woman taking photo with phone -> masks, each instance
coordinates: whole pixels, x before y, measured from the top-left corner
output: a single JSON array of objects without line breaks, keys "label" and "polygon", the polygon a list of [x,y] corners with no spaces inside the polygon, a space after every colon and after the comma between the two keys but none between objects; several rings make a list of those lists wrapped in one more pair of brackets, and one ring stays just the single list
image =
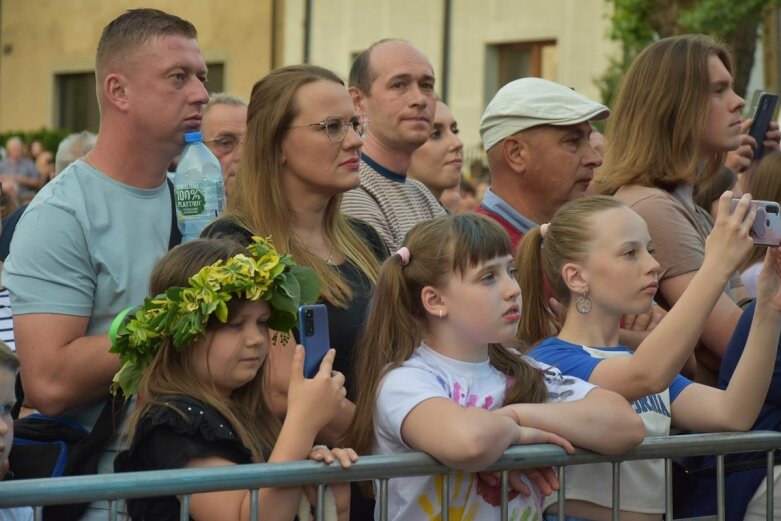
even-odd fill
[{"label": "woman taking photo with phone", "polygon": [[[710,216],[693,203],[692,192],[695,179],[712,175],[722,164],[726,153],[741,145],[741,111],[745,102],[732,88],[732,62],[729,52],[722,46],[703,35],[685,35],[662,39],[646,48],[635,60],[623,80],[606,131],[606,138],[610,145],[594,181],[595,192],[615,195],[643,217],[647,224],[656,249],[655,255],[661,266],[658,300],[667,310],[677,302],[703,263],[705,239],[713,226]],[[748,296],[736,273],[726,285],[722,294],[709,316],[695,352],[697,359],[697,380],[713,384],[727,344],[741,314],[738,303]],[[768,130],[764,144],[766,150],[778,149],[781,135],[775,122]]]}]

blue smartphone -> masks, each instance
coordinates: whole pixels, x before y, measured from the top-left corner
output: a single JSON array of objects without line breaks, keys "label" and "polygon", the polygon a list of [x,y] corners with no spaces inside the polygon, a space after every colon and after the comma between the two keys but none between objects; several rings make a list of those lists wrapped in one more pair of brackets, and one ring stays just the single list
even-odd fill
[{"label": "blue smartphone", "polygon": [[304,374],[305,378],[313,378],[318,371],[322,360],[330,348],[330,342],[327,309],[322,303],[312,305],[303,305],[298,308],[298,314],[300,342],[303,346],[305,351]]}]

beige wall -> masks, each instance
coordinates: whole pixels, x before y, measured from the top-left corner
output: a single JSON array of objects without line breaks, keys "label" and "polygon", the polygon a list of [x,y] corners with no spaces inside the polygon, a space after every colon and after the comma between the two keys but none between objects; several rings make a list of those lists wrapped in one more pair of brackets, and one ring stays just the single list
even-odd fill
[{"label": "beige wall", "polygon": [[[606,2],[600,0],[452,0],[452,10],[449,102],[462,130],[462,137],[467,146],[479,144],[478,125],[484,106],[486,45],[513,42],[555,40],[557,44],[555,75],[558,80],[595,99],[600,97],[594,81],[607,67],[608,57],[618,49],[607,37],[609,21],[606,15]],[[381,38],[396,37],[410,40],[431,59],[437,79],[442,78],[442,46],[443,0],[314,0],[311,62],[328,67],[346,77],[349,71],[351,55]],[[304,0],[287,0],[288,16],[285,35],[286,63],[300,62],[302,55]]]},{"label": "beige wall", "polygon": [[[593,80],[606,68],[608,55],[615,52],[615,45],[607,39],[608,24],[604,0],[452,0],[451,53],[449,100],[467,146],[479,144],[478,125],[485,101],[486,46],[499,43],[550,40],[557,41],[555,75],[559,81],[597,99],[598,95]],[[95,49],[102,27],[125,9],[150,4],[136,0],[3,0],[0,33],[3,47],[12,46],[10,54],[0,53],[0,131],[15,129],[28,130],[56,125],[55,74],[65,72],[93,71]],[[273,36],[272,11],[276,4],[280,17],[277,53],[283,64],[299,63],[303,60],[305,0],[154,0],[153,6],[179,15],[193,22],[199,31],[199,40],[207,61],[225,62],[225,90],[248,100],[252,84],[270,69]],[[410,40],[430,57],[439,82],[442,78],[442,46],[443,0],[313,0],[311,62],[331,68],[346,78],[353,55],[380,38],[396,37]]]},{"label": "beige wall", "polygon": [[94,53],[103,26],[126,9],[149,5],[183,17],[193,23],[199,31],[199,41],[206,60],[225,62],[225,90],[248,100],[252,84],[271,68],[272,0],[159,0],[143,2],[127,0],[3,0],[2,5],[0,36],[3,48],[12,45],[11,53],[0,53],[0,131],[15,130],[28,130],[55,126],[55,74],[65,72],[84,72],[94,70]]}]

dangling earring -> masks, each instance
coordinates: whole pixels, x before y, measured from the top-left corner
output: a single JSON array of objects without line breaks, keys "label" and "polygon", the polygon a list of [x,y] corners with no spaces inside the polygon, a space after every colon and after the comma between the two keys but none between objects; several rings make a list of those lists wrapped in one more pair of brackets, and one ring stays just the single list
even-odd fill
[{"label": "dangling earring", "polygon": [[588,289],[586,289],[581,296],[577,297],[576,302],[576,309],[579,313],[583,314],[587,314],[591,311],[592,307],[592,302],[590,298],[588,298]]},{"label": "dangling earring", "polygon": [[443,318],[443,311],[441,308],[439,311],[439,317],[440,319]]}]

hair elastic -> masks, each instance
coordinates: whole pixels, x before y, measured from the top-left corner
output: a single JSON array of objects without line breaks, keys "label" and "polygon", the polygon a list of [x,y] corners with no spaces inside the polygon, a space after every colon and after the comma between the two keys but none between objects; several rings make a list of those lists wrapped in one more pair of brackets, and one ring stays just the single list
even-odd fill
[{"label": "hair elastic", "polygon": [[545,223],[540,225],[540,234],[543,239],[545,239],[549,229],[550,223]]},{"label": "hair elastic", "polygon": [[410,258],[410,252],[408,248],[406,247],[402,247],[395,253],[400,256],[402,266],[406,266],[409,262]]}]

